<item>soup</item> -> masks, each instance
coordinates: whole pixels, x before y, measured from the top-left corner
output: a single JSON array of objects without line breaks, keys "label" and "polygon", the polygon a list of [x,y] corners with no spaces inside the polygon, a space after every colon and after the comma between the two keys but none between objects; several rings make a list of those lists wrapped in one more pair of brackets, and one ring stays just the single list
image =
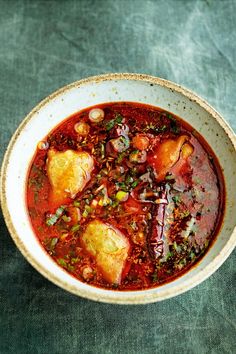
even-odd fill
[{"label": "soup", "polygon": [[127,290],[145,289],[158,286],[179,277],[195,265],[207,251],[214,240],[221,225],[224,209],[224,186],[222,173],[216,157],[206,141],[188,124],[174,115],[157,107],[131,102],[121,102],[104,104],[81,111],[66,119],[53,129],[43,141],[39,142],[28,173],[26,196],[29,217],[35,234],[47,253],[66,271],[81,281],[91,285],[108,289]]}]

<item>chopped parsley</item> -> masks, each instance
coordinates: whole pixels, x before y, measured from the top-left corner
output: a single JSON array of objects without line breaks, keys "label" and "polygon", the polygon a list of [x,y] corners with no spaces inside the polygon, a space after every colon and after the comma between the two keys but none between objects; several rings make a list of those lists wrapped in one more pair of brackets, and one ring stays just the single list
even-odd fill
[{"label": "chopped parsley", "polygon": [[180,196],[176,195],[172,197],[172,199],[174,202],[174,203],[178,205],[179,203],[180,205],[181,200]]},{"label": "chopped parsley", "polygon": [[135,180],[137,181],[134,181],[131,185],[132,188],[135,188],[139,183],[139,181]]},{"label": "chopped parsley", "polygon": [[156,270],[151,276],[152,276],[152,281],[154,282],[158,281],[158,275]]},{"label": "chopped parsley", "polygon": [[107,131],[109,131],[117,124],[121,124],[123,119],[123,117],[119,114],[118,113],[114,119],[112,119],[106,123],[106,127],[105,125]]}]

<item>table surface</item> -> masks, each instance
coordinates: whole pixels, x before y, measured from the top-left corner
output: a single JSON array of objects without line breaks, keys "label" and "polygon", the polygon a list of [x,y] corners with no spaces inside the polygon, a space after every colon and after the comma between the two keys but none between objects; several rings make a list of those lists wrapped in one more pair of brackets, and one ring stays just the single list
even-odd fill
[{"label": "table surface", "polygon": [[[134,72],[150,74],[174,81],[196,92],[214,106],[236,130],[235,106],[236,98],[236,1],[207,0],[203,1],[171,0],[146,1],[142,0],[110,1],[106,0],[70,1],[0,1],[0,143],[1,159],[12,134],[22,119],[39,101],[58,88],[66,84],[88,76],[110,72]],[[97,303],[74,296],[57,287],[45,279],[30,266],[17,249],[9,235],[1,214],[0,219],[0,353],[53,353],[123,353],[127,354],[146,353],[235,353],[236,320],[235,316],[236,256],[235,250],[219,270],[207,280],[187,293],[156,304],[133,306],[122,306]]]}]

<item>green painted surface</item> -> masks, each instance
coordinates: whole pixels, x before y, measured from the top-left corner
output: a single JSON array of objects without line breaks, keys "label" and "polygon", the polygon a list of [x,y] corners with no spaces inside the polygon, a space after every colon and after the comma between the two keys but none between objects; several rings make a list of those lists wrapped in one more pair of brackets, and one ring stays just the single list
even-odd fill
[{"label": "green painted surface", "polygon": [[[136,72],[152,74],[180,83],[198,93],[212,104],[236,130],[235,106],[236,98],[236,1],[207,0],[203,1],[166,0],[148,1],[143,0],[109,1],[0,1],[0,153],[2,157],[12,133],[23,118],[40,100],[56,89],[68,83],[91,75],[109,72]],[[206,281],[192,290],[175,298],[156,304],[126,307],[97,303],[78,298],[58,288],[39,275],[23,258],[13,243],[1,215],[0,222],[0,353],[32,354],[39,353],[99,353],[103,354],[114,353],[128,354],[145,353],[192,353],[196,354],[215,353],[235,353],[236,321],[235,295],[236,277],[236,253],[234,252],[219,270]]]}]

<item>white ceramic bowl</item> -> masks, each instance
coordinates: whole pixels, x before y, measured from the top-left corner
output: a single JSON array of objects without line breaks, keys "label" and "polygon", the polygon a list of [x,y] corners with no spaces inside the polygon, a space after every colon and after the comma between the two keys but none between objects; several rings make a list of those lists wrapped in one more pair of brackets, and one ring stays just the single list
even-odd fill
[{"label": "white ceramic bowl", "polygon": [[[235,136],[227,124],[219,114],[203,100],[191,92],[178,85],[165,80],[149,76],[136,74],[107,74],[79,81],[62,88],[48,97],[35,107],[31,113],[25,118],[11,139],[3,161],[1,177],[1,200],[3,213],[10,233],[17,246],[29,262],[43,275],[57,285],[75,294],[86,298],[105,302],[123,304],[132,304],[149,303],[169,298],[184,292],[200,283],[214,272],[230,254],[236,243],[236,141]],[[205,137],[217,156],[222,167],[226,184],[226,211],[220,232],[212,247],[198,264],[181,277],[171,282],[153,289],[138,291],[120,291],[100,289],[81,282],[70,275],[61,268],[46,254],[33,233],[27,214],[25,202],[25,185],[29,164],[35,151],[37,143],[45,137],[51,129],[62,120],[81,109],[98,104],[115,101],[126,101],[146,103],[163,108],[181,117],[188,122]]]}]

